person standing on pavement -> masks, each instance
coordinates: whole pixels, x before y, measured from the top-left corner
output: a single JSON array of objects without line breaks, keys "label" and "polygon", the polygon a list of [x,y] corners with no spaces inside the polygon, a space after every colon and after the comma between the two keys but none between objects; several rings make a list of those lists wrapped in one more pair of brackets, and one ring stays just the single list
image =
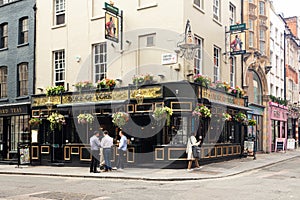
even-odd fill
[{"label": "person standing on pavement", "polygon": [[99,138],[100,133],[98,132],[100,131],[95,131],[93,136],[90,139],[90,143],[92,158],[90,165],[90,173],[97,173],[101,172],[97,170],[97,168],[99,165],[99,149],[101,146]]},{"label": "person standing on pavement", "polygon": [[122,131],[119,131],[119,136],[121,137],[120,140],[118,148],[118,152],[119,156],[118,155],[118,160],[116,168],[119,170],[123,170],[124,169],[124,165],[125,159],[127,148],[127,138]]},{"label": "person standing on pavement", "polygon": [[101,147],[103,148],[103,152],[105,164],[105,167],[104,172],[107,172],[112,170],[110,158],[111,158],[111,148],[113,145],[113,138],[109,136],[108,131],[104,130],[106,131],[103,132],[104,136],[101,141]]},{"label": "person standing on pavement", "polygon": [[193,160],[195,161],[195,165],[197,169],[200,169],[199,162],[198,163],[198,158],[194,158],[192,150],[192,146],[199,146],[201,141],[197,142],[196,135],[196,134],[197,133],[193,132],[189,139],[188,138],[186,150],[188,163],[187,171],[191,171],[192,170],[191,168]]}]

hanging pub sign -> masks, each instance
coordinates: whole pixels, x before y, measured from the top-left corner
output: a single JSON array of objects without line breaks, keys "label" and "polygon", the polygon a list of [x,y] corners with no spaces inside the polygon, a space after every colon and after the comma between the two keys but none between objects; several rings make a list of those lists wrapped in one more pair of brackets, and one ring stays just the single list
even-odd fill
[{"label": "hanging pub sign", "polygon": [[246,53],[245,40],[246,42],[246,35],[244,31],[245,29],[246,31],[246,25],[244,22],[243,24],[239,24],[233,25],[230,26],[230,54],[233,55],[237,55]]},{"label": "hanging pub sign", "polygon": [[243,54],[246,53],[245,45],[245,41],[246,37],[245,32],[234,32],[236,33],[231,33],[230,38],[230,54],[233,55]]},{"label": "hanging pub sign", "polygon": [[113,6],[113,4],[109,4],[105,2],[105,6],[104,10],[106,10],[105,15],[105,38],[118,43],[119,41],[119,19],[118,15],[119,13],[119,9]]}]

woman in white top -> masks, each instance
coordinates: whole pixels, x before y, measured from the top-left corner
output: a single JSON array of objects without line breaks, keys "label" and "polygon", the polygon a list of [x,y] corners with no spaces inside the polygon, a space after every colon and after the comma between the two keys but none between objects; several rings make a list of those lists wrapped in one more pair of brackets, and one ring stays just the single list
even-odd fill
[{"label": "woman in white top", "polygon": [[196,134],[197,133],[192,133],[191,137],[188,139],[186,151],[187,155],[187,159],[189,162],[188,161],[188,166],[187,170],[190,171],[191,171],[192,162],[194,159],[195,163],[196,168],[200,168],[198,160],[198,158],[194,158],[193,155],[192,150],[192,146],[199,146],[200,144],[200,140],[198,143],[196,137],[195,138]]}]

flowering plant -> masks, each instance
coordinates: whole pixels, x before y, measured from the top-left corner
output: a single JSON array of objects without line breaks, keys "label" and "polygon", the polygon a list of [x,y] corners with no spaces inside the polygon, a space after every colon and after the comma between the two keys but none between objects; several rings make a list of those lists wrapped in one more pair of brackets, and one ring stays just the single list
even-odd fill
[{"label": "flowering plant", "polygon": [[63,92],[65,92],[65,87],[62,85],[58,85],[60,86],[54,86],[46,88],[46,96],[52,96],[59,95]]},{"label": "flowering plant", "polygon": [[245,114],[241,112],[240,112],[234,116],[234,119],[238,122],[243,123],[241,124],[247,125],[248,124],[248,120],[246,114]]},{"label": "flowering plant", "polygon": [[82,81],[78,82],[74,85],[78,91],[81,91],[83,89],[92,89],[94,87],[92,82],[88,81]]},{"label": "flowering plant", "polygon": [[200,83],[201,85],[207,88],[210,86],[211,82],[211,81],[210,77],[209,77],[205,75],[198,74],[194,76],[194,82]]},{"label": "flowering plant", "polygon": [[102,88],[111,88],[115,86],[116,84],[115,80],[113,79],[103,78],[105,79],[99,80],[98,79],[97,85],[101,87]]},{"label": "flowering plant", "polygon": [[57,126],[60,130],[62,126],[63,125],[65,124],[65,118],[62,114],[56,113],[52,113],[47,119],[50,123],[50,129],[53,131]]},{"label": "flowering plant", "polygon": [[34,117],[29,120],[29,125],[32,126],[36,126],[42,123],[42,120],[38,118]]},{"label": "flowering plant", "polygon": [[149,83],[153,82],[153,76],[149,74],[144,74],[146,75],[135,75],[132,79],[134,85],[139,85],[147,83]]},{"label": "flowering plant", "polygon": [[162,107],[158,107],[154,109],[156,110],[153,111],[153,118],[158,121],[165,118],[167,119],[167,126],[171,125],[170,124],[170,116],[172,116],[173,112],[174,111],[170,108],[166,106]]},{"label": "flowering plant", "polygon": [[209,118],[211,117],[211,113],[210,109],[206,107],[206,106],[202,104],[198,104],[195,108],[193,112],[192,113],[193,116],[198,116],[198,118],[202,118],[201,117],[205,118],[209,117]]},{"label": "flowering plant", "polygon": [[255,126],[256,124],[256,120],[252,119],[249,119],[248,121],[248,125],[251,126]]},{"label": "flowering plant", "polygon": [[129,118],[129,114],[124,112],[117,112],[113,114],[112,117],[112,122],[117,126],[121,128],[123,126],[128,122]]},{"label": "flowering plant", "polygon": [[79,114],[77,117],[79,125],[80,124],[84,124],[91,123],[89,124],[93,123],[94,119],[94,116],[90,114]]},{"label": "flowering plant", "polygon": [[215,83],[215,88],[221,90],[228,91],[230,88],[230,86],[227,82],[217,81]]},{"label": "flowering plant", "polygon": [[223,113],[222,115],[224,120],[227,121],[231,121],[232,120],[232,116],[228,113]]},{"label": "flowering plant", "polygon": [[235,95],[236,97],[240,97],[244,95],[244,93],[243,89],[242,89],[238,86],[235,87],[237,88],[231,88],[231,93]]}]

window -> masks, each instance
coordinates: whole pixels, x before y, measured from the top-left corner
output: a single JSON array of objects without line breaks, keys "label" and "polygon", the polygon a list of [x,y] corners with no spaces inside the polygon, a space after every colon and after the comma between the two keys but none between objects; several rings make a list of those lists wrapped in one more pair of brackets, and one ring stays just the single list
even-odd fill
[{"label": "window", "polygon": [[54,0],[55,2],[55,25],[60,25],[65,23],[65,0]]},{"label": "window", "polygon": [[17,151],[18,142],[26,142],[26,143],[30,142],[29,127],[28,128],[29,115],[23,115],[19,116],[12,116],[11,119],[11,124],[10,131],[11,129],[10,142],[10,151]]},{"label": "window", "polygon": [[254,47],[254,28],[253,30],[254,25],[254,21],[250,19],[249,20],[249,25],[248,23],[249,29],[249,47]]},{"label": "window", "polygon": [[203,0],[194,0],[194,4],[195,6],[201,8],[199,9],[204,9],[204,5],[203,7],[204,3]]},{"label": "window", "polygon": [[221,52],[220,48],[216,47],[214,47],[214,82],[218,81],[219,80],[220,80],[219,74],[220,62],[220,52]]},{"label": "window", "polygon": [[229,9],[230,15],[229,19],[230,25],[234,25],[236,22],[236,7],[232,4],[230,2]]},{"label": "window", "polygon": [[195,37],[195,44],[199,45],[200,47],[196,52],[194,60],[194,74],[201,74],[202,70],[203,54],[202,56],[203,46],[203,39],[198,37]]},{"label": "window", "polygon": [[139,36],[140,47],[142,48],[147,47],[151,47],[155,46],[156,39],[156,35],[154,32],[153,34],[143,35]]},{"label": "window", "polygon": [[0,49],[3,48],[7,48],[8,46],[8,23],[4,23],[0,25]]},{"label": "window", "polygon": [[263,92],[262,87],[262,85],[259,77],[256,72],[253,71],[252,74],[253,72],[253,81],[254,97],[254,103],[259,104],[257,105],[261,105],[262,103],[262,97],[263,95],[262,90]]},{"label": "window", "polygon": [[105,43],[102,43],[94,45],[93,52],[94,63],[95,77],[95,81],[101,80],[104,78],[106,78],[107,68],[107,44]]},{"label": "window", "polygon": [[270,95],[273,95],[274,97],[274,85],[272,83],[270,86]]},{"label": "window", "polygon": [[259,14],[261,15],[265,15],[265,3],[261,1],[259,3]]},{"label": "window", "polygon": [[22,63],[18,65],[18,96],[23,96],[28,95],[28,63]]},{"label": "window", "polygon": [[1,67],[0,68],[0,98],[6,98],[7,96],[7,67],[3,66]]},{"label": "window", "polygon": [[235,86],[235,73],[236,61],[235,57],[231,57],[230,60],[230,86],[234,88]]},{"label": "window", "polygon": [[25,18],[21,18],[19,21],[19,44],[23,44],[28,43],[28,17],[23,17]]},{"label": "window", "polygon": [[220,0],[213,0],[213,18],[218,21],[220,21]]},{"label": "window", "polygon": [[260,32],[259,38],[260,42],[260,51],[262,54],[263,55],[267,54],[266,53],[265,42],[265,31],[261,29]]},{"label": "window", "polygon": [[60,51],[56,51],[53,53],[54,59],[54,81],[55,85],[64,85],[65,79],[65,54],[64,50],[58,50]]},{"label": "window", "polygon": [[278,75],[278,57],[276,54],[275,59],[275,74]]},{"label": "window", "polygon": [[17,0],[0,0],[0,5],[6,4],[12,2]]}]

